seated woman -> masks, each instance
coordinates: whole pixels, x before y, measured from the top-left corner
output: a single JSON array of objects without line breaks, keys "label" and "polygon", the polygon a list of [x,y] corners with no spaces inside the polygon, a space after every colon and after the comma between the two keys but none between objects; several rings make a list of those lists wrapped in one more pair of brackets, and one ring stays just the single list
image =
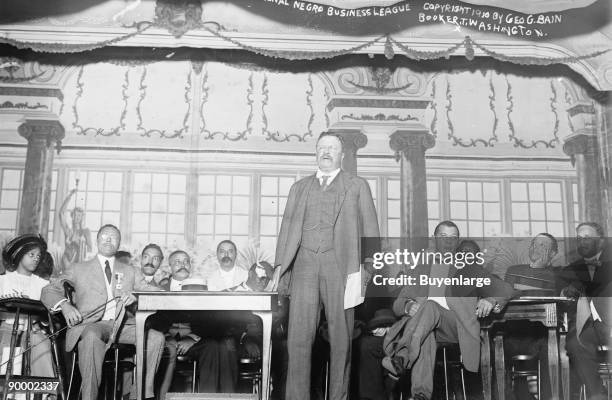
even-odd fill
[{"label": "seated woman", "polygon": [[[43,259],[48,259],[46,250],[48,246],[42,237],[34,235],[23,235],[15,238],[6,244],[2,252],[2,260],[7,271],[5,275],[0,275],[0,298],[12,298],[19,297],[40,300],[42,288],[48,284],[47,280],[41,278],[34,273]],[[54,376],[54,371],[52,361],[51,345],[40,325],[35,320],[30,333],[30,361],[31,375],[49,377]],[[13,323],[13,313],[0,313],[1,322],[0,327],[0,346],[4,348],[10,346],[11,334]],[[25,317],[20,324],[21,329],[25,328]],[[2,362],[7,361],[3,358]]]}]

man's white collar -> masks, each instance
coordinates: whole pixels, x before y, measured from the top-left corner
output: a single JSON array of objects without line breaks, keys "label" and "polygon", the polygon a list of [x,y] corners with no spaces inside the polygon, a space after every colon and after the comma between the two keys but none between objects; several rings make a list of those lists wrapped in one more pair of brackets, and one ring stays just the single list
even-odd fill
[{"label": "man's white collar", "polygon": [[342,170],[339,168],[335,170],[330,172],[324,172],[319,169],[317,170],[316,177],[319,181],[321,183],[323,175],[324,176],[328,176],[327,185],[331,184],[331,183],[339,173]]}]

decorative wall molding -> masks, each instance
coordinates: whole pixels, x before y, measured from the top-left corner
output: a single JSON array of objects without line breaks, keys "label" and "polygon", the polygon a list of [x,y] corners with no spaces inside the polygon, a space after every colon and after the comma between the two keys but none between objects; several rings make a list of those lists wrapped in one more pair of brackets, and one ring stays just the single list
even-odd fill
[{"label": "decorative wall molding", "polygon": [[430,104],[430,106],[433,111],[433,115],[430,126],[430,130],[432,135],[433,135],[436,139],[438,134],[437,127],[438,115],[436,98],[437,90],[437,84],[435,78],[432,82],[432,86],[431,95],[432,101]]},{"label": "decorative wall molding", "polygon": [[64,100],[64,97],[61,89],[55,88],[24,87],[6,86],[0,86],[0,95],[15,96],[42,97],[54,97],[60,100]]},{"label": "decorative wall molding", "polygon": [[202,77],[200,110],[200,134],[203,135],[204,139],[211,140],[215,139],[218,135],[223,140],[237,141],[240,140],[246,140],[248,135],[252,134],[252,122],[254,114],[254,101],[253,97],[254,89],[253,81],[254,73],[252,72],[249,74],[248,87],[246,95],[246,100],[249,107],[249,113],[246,122],[246,126],[244,130],[235,132],[222,132],[218,131],[212,132],[206,128],[206,119],[203,110],[204,106],[208,100],[208,95],[209,89],[207,85],[209,76],[207,69],[204,67],[204,74]]},{"label": "decorative wall molding", "polygon": [[42,108],[48,109],[48,105],[44,105],[39,102],[33,105],[28,104],[30,103],[22,102],[18,103],[14,103],[10,101],[6,101],[2,103],[0,103],[0,109],[25,109],[34,110]]},{"label": "decorative wall molding", "polygon": [[[447,76],[446,80],[447,84],[446,93],[447,100],[446,113],[448,128],[449,129],[448,138],[452,141],[452,145],[466,148],[473,147],[477,147],[479,143],[486,147],[493,147],[498,140],[497,136],[495,132],[496,126],[495,122],[493,128],[491,137],[487,139],[477,138],[464,139],[455,134],[451,117],[451,113],[453,109],[451,89],[450,81]],[[493,111],[496,122],[497,118],[495,114],[493,103],[492,103],[495,98],[495,93],[490,82],[489,82],[492,92],[489,96],[489,104]]]},{"label": "decorative wall molding", "polygon": [[413,83],[409,82],[404,85],[397,87],[388,87],[392,80],[393,72],[388,68],[384,67],[370,68],[370,77],[374,85],[363,85],[355,82],[347,78],[347,83],[359,88],[367,92],[373,92],[379,94],[384,94],[397,93],[410,87]]},{"label": "decorative wall molding", "polygon": [[75,134],[87,136],[90,133],[94,133],[94,136],[120,136],[120,132],[125,130],[125,118],[127,113],[127,109],[129,97],[127,93],[129,86],[129,69],[125,70],[121,94],[123,102],[123,108],[119,118],[118,125],[108,130],[102,128],[86,127],[80,126],[78,107],[79,100],[81,99],[84,91],[84,84],[82,80],[83,77],[84,65],[79,71],[76,82],[77,86],[77,93],[72,108],[74,116],[73,128],[77,129]]},{"label": "decorative wall molding", "polygon": [[354,98],[335,98],[328,102],[327,109],[330,111],[337,107],[371,108],[390,108],[413,109],[426,109],[430,101],[422,100],[376,99],[368,98],[360,99],[352,97]]},{"label": "decorative wall molding", "polygon": [[388,115],[382,114],[384,113],[379,113],[375,115],[362,114],[359,116],[357,116],[352,113],[347,115],[342,115],[341,119],[344,120],[367,121],[398,121],[402,122],[409,121],[418,121],[418,118],[414,117],[409,114],[404,117],[394,114]]},{"label": "decorative wall molding", "polygon": [[164,129],[149,129],[144,126],[141,111],[141,105],[146,96],[146,90],[147,86],[144,84],[146,76],[146,66],[144,66],[139,85],[139,100],[136,109],[138,120],[137,130],[140,132],[142,137],[151,137],[152,134],[158,134],[160,138],[173,139],[184,139],[183,135],[189,131],[189,120],[191,108],[191,102],[192,80],[193,70],[190,69],[187,78],[184,91],[184,98],[187,108],[180,128],[175,129],[170,133]]},{"label": "decorative wall molding", "polygon": [[493,115],[494,119],[492,130],[492,135],[490,139],[489,137],[488,144],[490,146],[494,146],[494,144],[498,142],[498,137],[497,132],[499,121],[497,114],[495,105],[496,95],[495,88],[493,84],[493,76],[494,72],[490,70],[489,83],[489,103],[490,109]]},{"label": "decorative wall molding", "polygon": [[314,120],[314,110],[312,100],[314,89],[312,79],[312,75],[308,74],[308,86],[306,92],[306,101],[310,114],[307,126],[307,131],[302,134],[295,133],[283,134],[277,131],[275,132],[268,131],[268,119],[266,115],[265,108],[268,103],[269,96],[267,80],[267,76],[264,76],[264,79],[262,87],[262,104],[261,113],[262,111],[263,132],[266,137],[266,140],[272,140],[276,142],[287,142],[291,141],[291,138],[296,138],[298,142],[305,142],[308,137],[313,137],[312,127]]}]

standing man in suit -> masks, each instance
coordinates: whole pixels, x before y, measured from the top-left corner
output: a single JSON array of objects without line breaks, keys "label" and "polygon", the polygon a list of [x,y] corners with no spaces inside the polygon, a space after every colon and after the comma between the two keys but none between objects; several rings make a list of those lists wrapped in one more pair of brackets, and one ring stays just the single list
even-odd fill
[{"label": "standing man in suit", "polygon": [[[69,327],[66,336],[66,348],[69,352],[77,345],[79,354],[79,367],[82,378],[81,392],[83,400],[96,400],[102,376],[102,369],[105,352],[113,342],[135,344],[135,325],[134,316],[129,313],[125,314],[125,307],[135,302],[134,290],[157,290],[146,283],[136,269],[130,266],[120,263],[115,257],[121,238],[119,229],[112,225],[105,225],[100,228],[97,237],[98,254],[94,258],[83,263],[68,265],[62,274],[53,280],[42,291],[41,301],[52,311],[61,311]],[[151,399],[154,395],[154,376],[159,364],[164,344],[164,335],[154,330],[149,330],[146,339],[146,379],[145,396]],[[65,297],[64,285],[67,282],[74,287],[74,305]]]},{"label": "standing man in suit", "polygon": [[574,370],[585,385],[588,399],[603,399],[607,398],[602,381],[598,373],[597,349],[599,345],[610,345],[610,319],[609,315],[612,278],[612,262],[611,249],[606,244],[603,228],[599,224],[592,222],[586,222],[578,225],[577,230],[577,250],[581,258],[563,269],[560,274],[560,280],[565,287],[560,291],[563,296],[578,299],[575,305],[569,312],[569,326],[566,345],[567,352]]},{"label": "standing man in suit", "polygon": [[[343,147],[342,137],[325,131],[318,138],[316,146],[317,173],[297,182],[291,187],[280,230],[275,259],[279,279],[278,290],[280,294],[291,294],[288,329],[288,347],[289,355],[286,400],[308,400],[310,391],[311,350],[317,327],[321,305],[324,309],[329,326],[330,353],[330,400],[347,399],[350,368],[351,341],[354,322],[354,306],[364,299],[360,297],[371,273],[371,259],[361,260],[361,237],[379,237],[379,231],[376,213],[370,189],[366,180],[342,171]],[[360,265],[368,261],[367,272],[360,273]],[[370,249],[364,249],[365,254],[370,254]]]}]

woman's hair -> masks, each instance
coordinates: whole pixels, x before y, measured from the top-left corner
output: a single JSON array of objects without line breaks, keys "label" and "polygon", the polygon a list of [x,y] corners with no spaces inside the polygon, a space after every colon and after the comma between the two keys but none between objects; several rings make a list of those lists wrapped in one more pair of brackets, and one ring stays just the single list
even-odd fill
[{"label": "woman's hair", "polygon": [[15,238],[8,242],[3,249],[2,254],[2,260],[7,271],[14,271],[18,266],[22,259],[27,253],[36,248],[39,248],[41,252],[41,260],[45,253],[46,253],[47,247],[46,241],[39,235],[33,235],[30,234],[26,235],[22,235]]}]

